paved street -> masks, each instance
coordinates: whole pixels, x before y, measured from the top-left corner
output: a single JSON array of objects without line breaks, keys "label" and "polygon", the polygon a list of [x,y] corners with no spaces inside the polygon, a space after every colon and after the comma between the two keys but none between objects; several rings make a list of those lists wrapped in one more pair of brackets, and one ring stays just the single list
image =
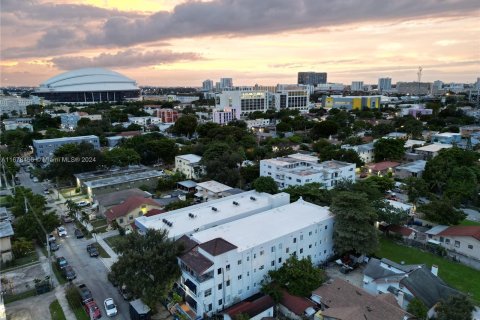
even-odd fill
[{"label": "paved street", "polygon": [[[72,282],[77,285],[84,283],[92,292],[94,298],[102,311],[102,315],[106,315],[103,305],[103,301],[107,298],[113,298],[117,306],[119,313],[114,319],[129,319],[128,310],[128,302],[121,297],[117,290],[107,279],[107,268],[100,258],[91,258],[86,251],[87,244],[94,242],[94,239],[76,239],[74,235],[74,224],[70,223],[65,226],[68,233],[67,237],[62,239],[56,239],[60,245],[60,249],[56,253],[57,256],[64,256],[77,274],[77,278]],[[34,193],[43,194],[44,188],[50,185],[46,183],[35,183],[29,178],[29,173],[22,168],[18,174],[20,181],[20,185],[32,189]],[[66,210],[65,206],[56,202],[56,193],[47,196],[48,205],[54,209],[60,215]]]}]

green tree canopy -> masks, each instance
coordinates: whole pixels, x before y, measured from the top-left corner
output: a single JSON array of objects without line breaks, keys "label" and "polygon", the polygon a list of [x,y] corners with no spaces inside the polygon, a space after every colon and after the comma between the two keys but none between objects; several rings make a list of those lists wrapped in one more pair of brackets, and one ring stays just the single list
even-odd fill
[{"label": "green tree canopy", "polygon": [[172,128],[172,132],[179,135],[190,136],[194,133],[197,127],[197,118],[195,115],[187,114],[188,115],[184,115],[177,120]]},{"label": "green tree canopy", "polygon": [[140,155],[134,150],[129,148],[125,148],[119,147],[121,148],[115,148],[104,153],[104,160],[106,165],[110,167],[115,166],[123,167],[127,166],[131,164],[138,164],[140,161]]},{"label": "green tree canopy", "polygon": [[330,206],[332,199],[332,193],[328,190],[322,184],[318,183],[306,183],[308,184],[287,187],[282,191],[290,194],[290,201],[292,202],[296,201],[301,197],[306,201],[319,205],[324,206]]},{"label": "green tree canopy", "polygon": [[253,183],[253,185],[254,189],[258,192],[265,192],[270,194],[274,194],[278,193],[278,187],[276,183],[272,177],[267,177],[261,176],[256,179]]},{"label": "green tree canopy", "polygon": [[415,177],[410,177],[405,180],[403,188],[407,193],[408,195],[408,201],[412,202],[412,203],[416,204],[419,198],[422,197],[426,196],[428,194],[428,190],[427,185],[424,179]]},{"label": "green tree canopy", "polygon": [[268,276],[272,282],[287,290],[290,294],[298,296],[308,296],[326,280],[326,276],[324,271],[314,266],[310,258],[304,258],[299,260],[295,254],[294,254],[289,257],[279,269],[269,271]]},{"label": "green tree canopy", "polygon": [[374,148],[375,160],[376,162],[388,160],[400,160],[404,155],[405,151],[404,146],[406,141],[399,139],[378,139],[374,144]]},{"label": "green tree canopy", "polygon": [[181,251],[181,249],[176,243],[169,240],[166,230],[159,230],[148,229],[145,235],[141,235],[135,232],[125,236],[124,240],[118,246],[119,259],[112,266],[112,276],[119,284],[124,284],[133,295],[140,298],[153,309],[158,302],[166,297],[168,293],[172,288],[175,281],[179,278],[181,273],[178,265],[177,258]]},{"label": "green tree canopy", "polygon": [[339,129],[339,124],[336,122],[332,120],[327,120],[315,123],[311,129],[310,134],[312,138],[312,139],[316,140],[320,138],[327,138],[331,135],[333,135],[337,133]]},{"label": "green tree canopy", "polygon": [[374,202],[373,206],[376,211],[378,218],[377,218],[379,222],[384,222],[390,225],[402,225],[406,223],[409,217],[408,212],[402,209],[393,206],[384,200],[380,200]]},{"label": "green tree canopy", "polygon": [[447,199],[442,199],[440,200],[434,200],[427,204],[423,205],[419,207],[418,211],[424,213],[427,220],[441,224],[448,225],[457,225],[468,216],[462,211],[455,209],[451,201]]},{"label": "green tree canopy", "polygon": [[377,219],[377,215],[372,205],[364,194],[345,191],[341,191],[334,196],[330,210],[336,217],[336,221],[334,229],[334,240],[336,252],[342,255],[346,253],[352,253],[369,254],[375,252],[378,246],[377,231],[374,226],[374,223]]},{"label": "green tree canopy", "polygon": [[468,320],[472,319],[472,312],[474,311],[475,307],[471,300],[464,296],[450,296],[447,301],[442,301],[436,306],[435,310],[437,314],[436,319],[439,320]]},{"label": "green tree canopy", "polygon": [[419,299],[415,297],[409,303],[406,311],[415,316],[419,319],[427,319],[428,309],[423,302]]}]

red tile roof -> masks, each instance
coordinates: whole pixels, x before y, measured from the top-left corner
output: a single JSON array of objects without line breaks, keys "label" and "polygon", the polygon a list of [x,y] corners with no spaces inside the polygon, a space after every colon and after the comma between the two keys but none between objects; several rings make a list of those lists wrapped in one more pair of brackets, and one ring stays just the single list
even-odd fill
[{"label": "red tile roof", "polygon": [[413,229],[404,226],[394,225],[389,225],[386,229],[391,232],[395,233],[400,234],[407,237],[411,235],[414,231]]},{"label": "red tile roof", "polygon": [[301,316],[304,315],[305,310],[310,307],[315,307],[315,303],[303,297],[296,296],[289,294],[286,290],[282,290],[282,297],[280,301],[281,304],[291,311],[297,315]]},{"label": "red tile roof", "polygon": [[268,309],[274,307],[274,301],[270,296],[266,295],[252,301],[246,300],[232,306],[225,310],[224,313],[228,314],[233,320],[236,315],[243,314],[247,314],[250,318],[254,317]]},{"label": "red tile roof", "polygon": [[221,238],[216,238],[214,239],[209,241],[201,244],[198,246],[213,256],[217,256],[237,248],[236,246]]},{"label": "red tile roof", "polygon": [[390,168],[393,168],[399,165],[401,163],[389,161],[382,161],[384,162],[379,162],[369,166],[370,169],[374,171],[382,171],[386,170]]},{"label": "red tile roof", "polygon": [[124,202],[113,207],[106,211],[105,215],[106,215],[108,221],[111,222],[117,218],[125,216],[129,213],[143,205],[147,205],[154,206],[160,208],[161,206],[157,202],[150,198],[145,198],[141,196],[135,196],[129,198]]},{"label": "red tile roof", "polygon": [[148,217],[160,214],[167,212],[166,210],[158,209],[152,209],[148,211],[144,216]]},{"label": "red tile roof", "polygon": [[451,226],[439,233],[438,235],[443,236],[457,236],[472,237],[480,241],[480,226]]}]

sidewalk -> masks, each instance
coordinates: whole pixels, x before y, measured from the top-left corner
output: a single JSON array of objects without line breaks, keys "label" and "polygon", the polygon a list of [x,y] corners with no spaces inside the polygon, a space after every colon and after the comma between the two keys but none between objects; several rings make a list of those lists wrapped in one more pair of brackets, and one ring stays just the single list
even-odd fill
[{"label": "sidewalk", "polygon": [[96,239],[97,241],[110,256],[110,258],[100,258],[101,260],[109,271],[111,270],[111,266],[118,260],[118,256],[115,252],[104,240],[104,238],[107,238],[112,236],[119,235],[118,230],[113,230],[108,232],[96,235]]},{"label": "sidewalk", "polygon": [[57,286],[55,289],[55,295],[59,303],[62,308],[64,313],[67,320],[76,320],[76,317],[72,310],[71,310],[65,295],[65,287],[63,286]]}]

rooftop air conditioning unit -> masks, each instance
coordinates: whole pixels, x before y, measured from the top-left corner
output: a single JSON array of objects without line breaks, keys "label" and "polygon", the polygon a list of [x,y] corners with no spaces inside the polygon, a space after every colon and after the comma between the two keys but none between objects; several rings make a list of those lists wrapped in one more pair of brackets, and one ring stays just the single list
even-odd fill
[{"label": "rooftop air conditioning unit", "polygon": [[238,202],[234,201],[233,200],[233,204],[236,206],[240,205],[239,204]]},{"label": "rooftop air conditioning unit", "polygon": [[215,207],[212,207],[212,210],[216,212],[219,210]]},{"label": "rooftop air conditioning unit", "polygon": [[251,195],[250,200],[255,201],[256,201],[256,198],[252,196]]}]

